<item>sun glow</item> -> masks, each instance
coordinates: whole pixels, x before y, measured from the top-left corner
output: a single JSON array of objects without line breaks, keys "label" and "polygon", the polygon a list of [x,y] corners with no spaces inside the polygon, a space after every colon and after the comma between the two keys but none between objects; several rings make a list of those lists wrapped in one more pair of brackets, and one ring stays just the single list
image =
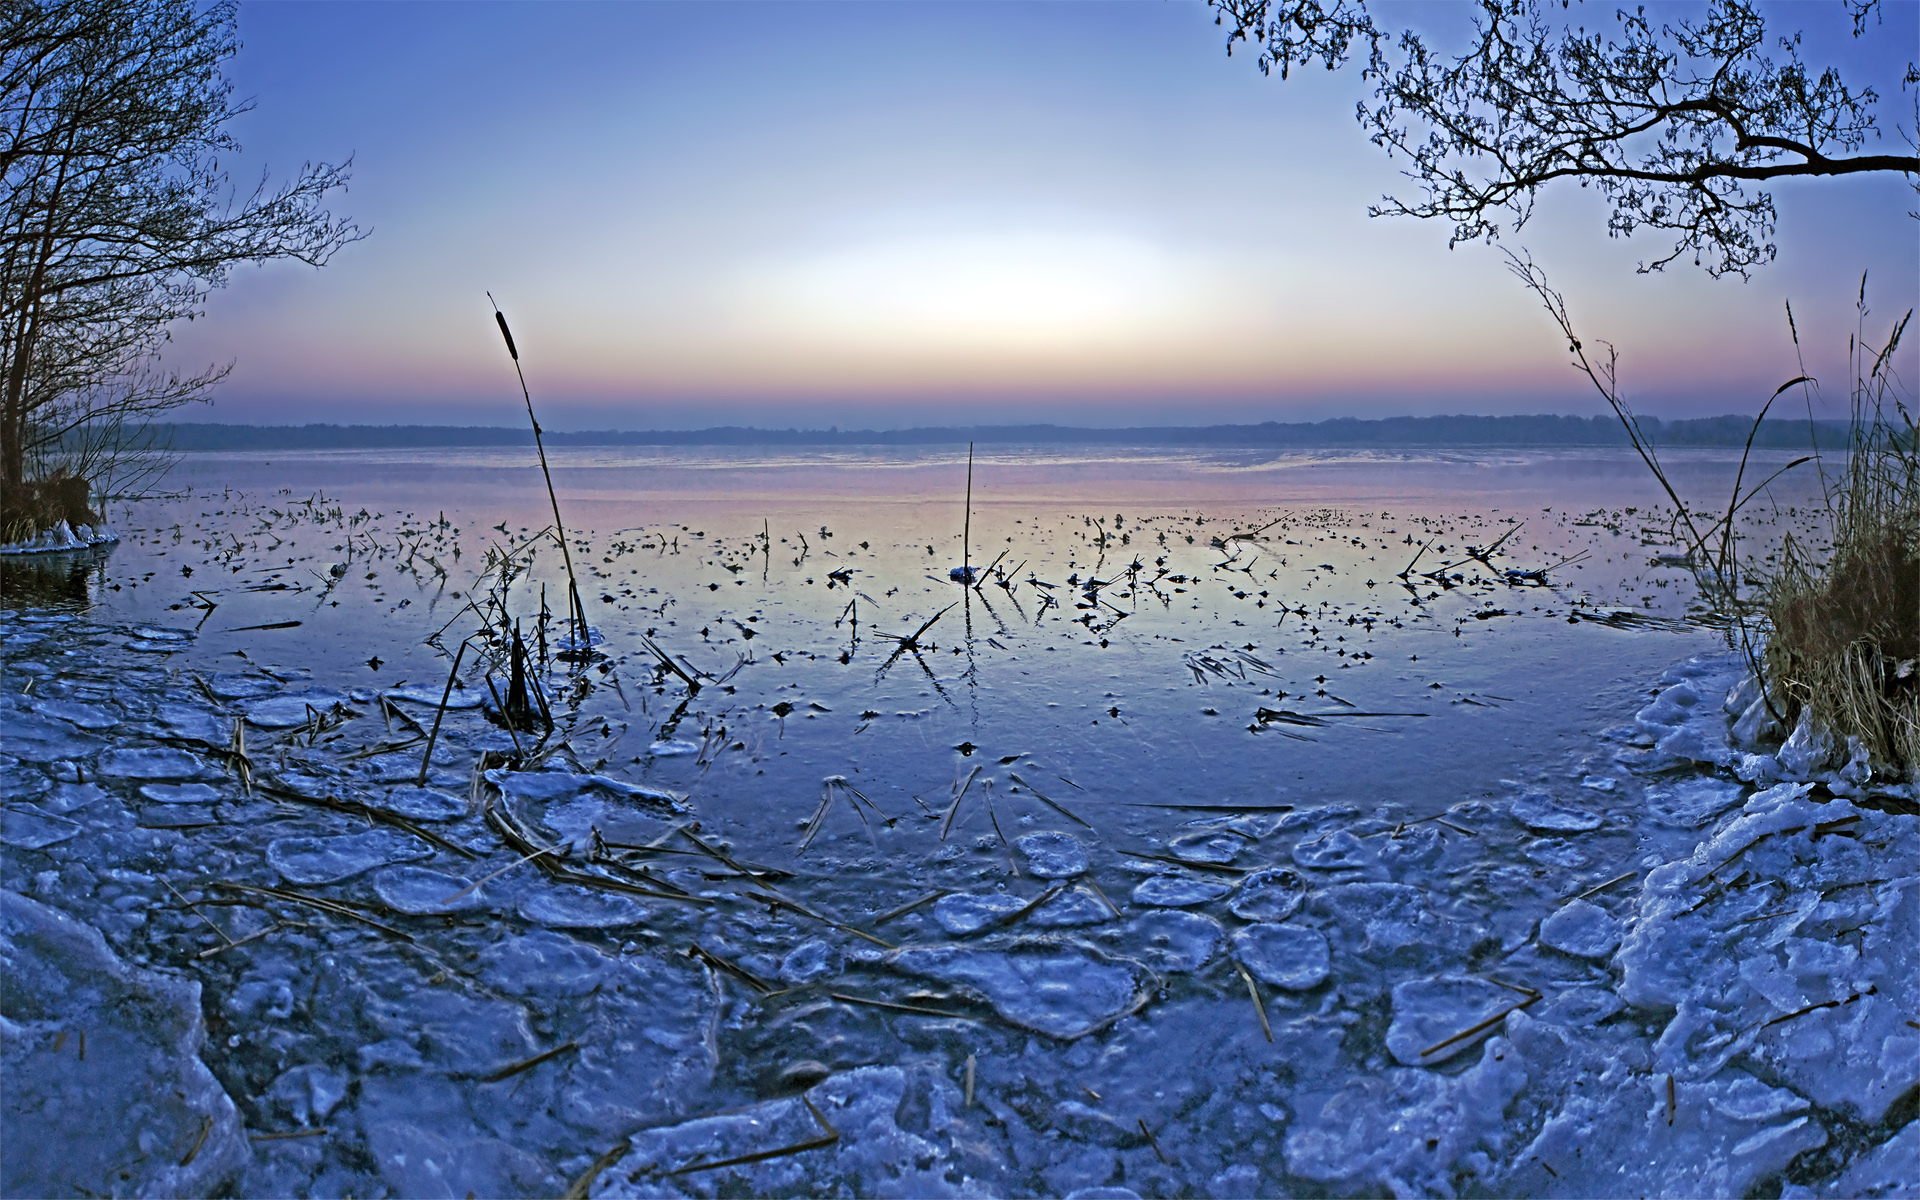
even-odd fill
[{"label": "sun glow", "polygon": [[1054,232],[981,234],[904,238],[850,246],[783,263],[755,281],[755,307],[802,339],[891,356],[904,352],[1003,351],[1027,354],[1121,344],[1183,320],[1192,286],[1177,262],[1145,241],[1116,235]]}]

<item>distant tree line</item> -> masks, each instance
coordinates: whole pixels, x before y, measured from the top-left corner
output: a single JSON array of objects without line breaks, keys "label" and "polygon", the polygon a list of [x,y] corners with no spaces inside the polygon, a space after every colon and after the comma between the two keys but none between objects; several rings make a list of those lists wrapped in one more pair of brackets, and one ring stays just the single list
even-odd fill
[{"label": "distant tree line", "polygon": [[[996,445],[1086,445],[1195,447],[1336,448],[1446,446],[1628,447],[1628,437],[1616,417],[1457,415],[1366,420],[1343,418],[1314,422],[1096,428],[1050,425],[1023,425],[927,427],[897,430],[767,429],[728,426],[694,430],[545,431],[548,443],[563,446],[710,446],[745,445],[869,446]],[[160,439],[180,451],[334,450],[418,447],[532,447],[532,434],[526,427],[316,424],[285,426],[192,423],[155,427]],[[1751,418],[1729,415],[1679,420],[1641,419],[1642,428],[1664,446],[1742,447],[1753,427]],[[1844,421],[1766,420],[1755,435],[1755,446],[1793,450],[1844,445],[1848,426]]]}]

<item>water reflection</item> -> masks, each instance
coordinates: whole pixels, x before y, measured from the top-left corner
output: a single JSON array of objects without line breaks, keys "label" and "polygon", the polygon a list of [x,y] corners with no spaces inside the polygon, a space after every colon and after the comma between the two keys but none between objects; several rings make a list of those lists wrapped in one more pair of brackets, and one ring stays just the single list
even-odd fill
[{"label": "water reflection", "polygon": [[112,545],[77,550],[23,555],[0,555],[0,603],[10,607],[27,607],[67,611],[80,611],[92,606],[94,585],[104,585],[106,562],[112,551]]}]

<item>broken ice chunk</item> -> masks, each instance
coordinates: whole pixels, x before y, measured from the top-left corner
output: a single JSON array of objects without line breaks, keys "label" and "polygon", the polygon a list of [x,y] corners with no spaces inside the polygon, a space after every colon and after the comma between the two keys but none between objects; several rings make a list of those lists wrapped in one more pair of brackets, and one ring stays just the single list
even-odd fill
[{"label": "broken ice chunk", "polygon": [[1662,691],[1653,702],[1636,713],[1636,722],[1643,728],[1663,736],[1666,729],[1686,722],[1700,702],[1699,693],[1688,684],[1679,683]]},{"label": "broken ice chunk", "polygon": [[95,730],[110,728],[118,724],[119,720],[115,714],[100,706],[67,700],[52,699],[35,701],[31,706],[34,711],[42,715],[66,721],[82,729]]},{"label": "broken ice chunk", "polygon": [[1237,893],[1227,906],[1234,915],[1248,921],[1282,921],[1299,908],[1307,893],[1307,882],[1296,872],[1287,868],[1269,868],[1252,873],[1242,880]]},{"label": "broken ice chunk", "polygon": [[267,860],[289,883],[312,885],[337,882],[387,864],[416,861],[431,857],[434,850],[402,835],[384,830],[371,830],[359,834],[330,837],[292,837],[275,840],[267,847]]},{"label": "broken ice chunk", "polygon": [[1045,903],[1027,918],[1032,924],[1049,927],[1085,926],[1099,924],[1109,920],[1113,914],[1106,904],[1091,894],[1079,888],[1073,888]]},{"label": "broken ice chunk", "polygon": [[[1322,1182],[1342,1182],[1338,1194],[1451,1195],[1491,1193],[1492,1153],[1498,1153],[1510,1126],[1504,1112],[1528,1081],[1527,1064],[1505,1038],[1491,1038],[1480,1061],[1457,1076],[1399,1068],[1346,1085],[1313,1118],[1303,1120],[1285,1139],[1285,1163],[1292,1174]],[[1598,1189],[1573,1195],[1615,1195],[1624,1193]]]},{"label": "broken ice chunk", "polygon": [[199,804],[210,803],[221,798],[219,789],[201,783],[188,783],[179,785],[159,784],[145,784],[138,790],[141,796],[153,802],[165,804]]},{"label": "broken ice chunk", "polygon": [[479,708],[488,696],[482,689],[461,689],[457,687],[450,692],[445,691],[444,685],[408,685],[385,691],[382,695],[389,700],[401,700],[428,705],[437,708],[441,706],[443,694],[445,694],[445,706],[448,710]]},{"label": "broken ice chunk", "polygon": [[[1409,1066],[1434,1066],[1479,1045],[1483,1035],[1497,1028],[1483,1023],[1514,1008],[1523,998],[1512,990],[1476,977],[1452,975],[1407,981],[1394,987],[1392,995],[1392,1019],[1387,1036],[1387,1047],[1398,1061]],[[1481,1027],[1477,1034],[1467,1032]]]},{"label": "broken ice chunk", "polygon": [[71,839],[80,832],[80,826],[71,821],[57,820],[29,806],[6,808],[0,815],[0,842],[21,849],[38,849]]},{"label": "broken ice chunk", "polygon": [[1029,834],[1018,838],[1017,844],[1027,860],[1030,873],[1039,878],[1068,878],[1085,872],[1089,866],[1089,859],[1086,851],[1078,840],[1065,832],[1047,831]]},{"label": "broken ice chunk", "polygon": [[1623,1010],[1626,1004],[1614,992],[1595,988],[1573,988],[1556,997],[1544,1010],[1540,1010],[1540,1020],[1577,1029],[1597,1025]]},{"label": "broken ice chunk", "polygon": [[1576,899],[1565,905],[1542,923],[1539,936],[1540,942],[1552,948],[1577,957],[1599,960],[1607,959],[1619,945],[1624,931],[1621,923],[1604,910],[1584,900]]},{"label": "broken ice chunk", "polygon": [[1389,883],[1355,883],[1329,887],[1314,897],[1312,908],[1317,914],[1332,918],[1335,932],[1329,936],[1343,952],[1352,953],[1376,962],[1409,965],[1431,962],[1465,947],[1458,945],[1468,940],[1468,932],[1431,914],[1424,893],[1408,885]]},{"label": "broken ice chunk", "polygon": [[1586,832],[1599,828],[1604,821],[1601,815],[1560,803],[1542,792],[1528,791],[1511,801],[1510,810],[1514,819],[1529,829],[1539,832],[1557,833]]},{"label": "broken ice chunk", "polygon": [[809,983],[817,979],[837,974],[841,968],[839,952],[829,943],[816,939],[803,943],[789,952],[781,962],[778,973],[783,981],[796,985]]},{"label": "broken ice chunk", "polygon": [[563,884],[540,888],[521,901],[518,912],[527,920],[556,929],[609,929],[644,923],[650,914],[646,908],[629,897],[610,894],[579,885]]},{"label": "broken ice chunk", "polygon": [[337,704],[345,702],[346,694],[331,690],[315,690],[306,692],[260,700],[245,705],[243,709],[247,722],[261,728],[293,728],[308,724],[309,720],[329,712]]},{"label": "broken ice chunk", "polygon": [[908,946],[886,955],[885,962],[899,970],[975,991],[1005,1019],[1024,1028],[1069,1041],[1102,1028],[1142,1007],[1153,992],[1152,979],[1136,962],[1108,957],[1093,948],[1071,942],[1036,939],[992,949],[963,945]]},{"label": "broken ice chunk", "polygon": [[1672,828],[1689,829],[1699,828],[1740,802],[1746,789],[1737,783],[1709,776],[1682,779],[1672,784],[1649,786],[1646,790],[1646,811],[1655,823]]},{"label": "broken ice chunk", "polygon": [[[206,1037],[200,984],[127,966],[108,949],[99,931],[12,891],[0,891],[0,967],[7,981],[4,999],[5,1189],[9,1195],[109,1194],[131,1196],[231,1194],[251,1153],[237,1111],[224,1088],[199,1059]],[[87,1031],[85,1058],[80,1057],[70,1030]]]},{"label": "broken ice chunk", "polygon": [[454,820],[466,815],[469,806],[466,800],[435,789],[419,787],[396,788],[374,802],[373,806],[413,820],[434,822]]},{"label": "broken ice chunk", "polygon": [[1227,894],[1230,889],[1228,885],[1214,881],[1172,874],[1153,875],[1136,886],[1132,893],[1132,899],[1137,903],[1159,907],[1178,908],[1209,902]]},{"label": "broken ice chunk", "polygon": [[101,776],[155,780],[178,780],[199,777],[205,770],[203,762],[189,751],[170,748],[124,748],[106,751],[99,758],[97,770]]},{"label": "broken ice chunk", "polygon": [[1119,944],[1128,956],[1135,958],[1158,970],[1171,973],[1188,973],[1198,970],[1218,954],[1225,933],[1217,921],[1200,914],[1176,910],[1163,909],[1142,914],[1117,933]]},{"label": "broken ice chunk", "polygon": [[1300,866],[1323,870],[1362,868],[1373,864],[1376,856],[1373,850],[1353,834],[1344,830],[1336,830],[1316,838],[1298,843],[1293,847],[1292,858]]},{"label": "broken ice chunk", "polygon": [[544,802],[590,796],[597,799],[622,801],[668,816],[691,811],[684,797],[649,787],[635,785],[597,774],[574,774],[558,771],[523,772],[494,769],[486,772],[486,779],[512,798],[525,801]]},{"label": "broken ice chunk", "polygon": [[1168,846],[1174,856],[1190,862],[1217,864],[1230,863],[1246,845],[1245,839],[1224,829],[1191,833],[1174,839]]},{"label": "broken ice chunk", "polygon": [[1275,923],[1260,923],[1236,931],[1233,937],[1235,956],[1259,980],[1288,990],[1303,991],[1319,986],[1330,974],[1330,951],[1325,937],[1316,930]]},{"label": "broken ice chunk", "polygon": [[470,879],[415,866],[394,866],[378,871],[372,878],[372,886],[383,902],[397,911],[410,915],[434,915],[475,910],[483,906],[484,901]]},{"label": "broken ice chunk", "polygon": [[958,893],[941,897],[934,905],[933,917],[948,934],[959,936],[976,932],[1025,907],[1028,901],[1003,893],[976,894]]},{"label": "broken ice chunk", "polygon": [[209,688],[215,696],[225,700],[254,699],[280,691],[279,682],[267,676],[243,673],[218,673],[207,678]]},{"label": "broken ice chunk", "polygon": [[491,945],[481,954],[481,979],[505,992],[517,995],[577,996],[592,993],[616,966],[596,950],[557,933],[541,929]]}]

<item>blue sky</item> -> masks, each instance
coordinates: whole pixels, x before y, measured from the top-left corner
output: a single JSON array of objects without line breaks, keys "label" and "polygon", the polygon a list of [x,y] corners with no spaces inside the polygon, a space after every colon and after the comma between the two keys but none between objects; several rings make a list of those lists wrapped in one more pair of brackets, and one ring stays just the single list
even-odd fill
[{"label": "blue sky", "polygon": [[[246,3],[231,78],[256,109],[237,121],[236,180],[354,154],[353,189],[336,204],[373,232],[321,272],[285,263],[241,272],[173,342],[170,364],[238,363],[204,420],[513,423],[519,396],[485,304],[489,288],[512,320],[539,408],[554,427],[895,426],[951,422],[1184,423],[1445,412],[1596,412],[1544,316],[1483,244],[1449,250],[1443,226],[1365,217],[1366,205],[1404,182],[1351,116],[1365,86],[1354,71],[1263,78],[1196,2],[793,3],[471,4]],[[1872,331],[1914,303],[1920,248],[1911,186],[1892,176],[1778,186],[1780,259],[1745,283],[1684,268],[1635,273],[1665,242],[1607,239],[1601,205],[1574,186],[1547,192],[1533,223],[1506,244],[1528,247],[1566,294],[1584,336],[1617,343],[1628,393],[1643,410],[1673,417],[1750,410],[1797,370],[1782,311],[1789,299],[1836,407],[1859,275],[1871,270]],[[1776,6],[1812,33],[1810,58],[1832,50],[1878,74],[1889,150],[1914,117],[1897,81],[1916,41],[1916,3],[1895,0],[1883,26],[1856,44],[1836,2]],[[1385,9],[1430,25],[1466,11],[1435,3]]]}]

